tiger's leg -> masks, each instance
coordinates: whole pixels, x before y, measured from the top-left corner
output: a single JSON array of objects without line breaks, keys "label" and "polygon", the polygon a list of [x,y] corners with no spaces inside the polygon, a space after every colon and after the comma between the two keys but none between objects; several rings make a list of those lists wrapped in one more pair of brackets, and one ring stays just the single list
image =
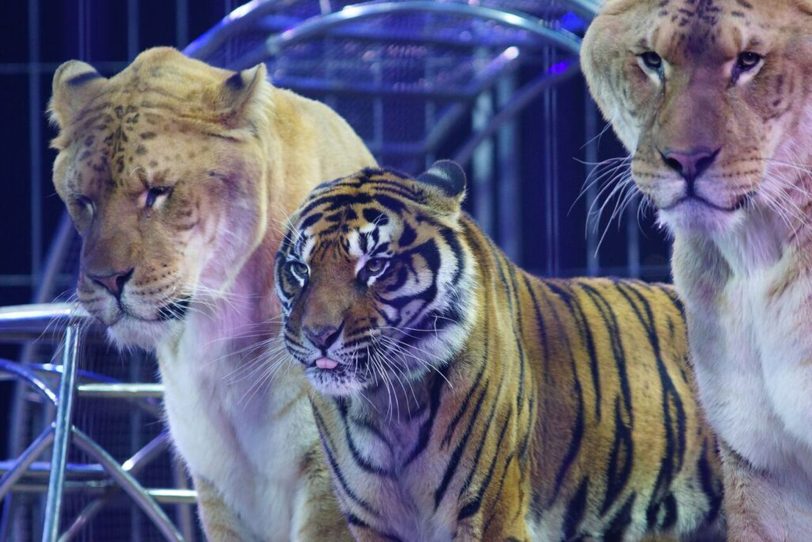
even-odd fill
[{"label": "tiger's leg", "polygon": [[239,518],[223,500],[219,492],[210,482],[199,476],[193,476],[193,481],[197,494],[198,511],[206,538],[210,542],[247,542],[255,538],[245,531]]},{"label": "tiger's leg", "polygon": [[337,500],[333,494],[330,476],[325,463],[319,443],[315,443],[310,452],[306,454],[300,484],[294,498],[293,513],[290,540],[303,542],[314,541],[345,541],[349,542],[353,540],[346,521],[339,508]]}]

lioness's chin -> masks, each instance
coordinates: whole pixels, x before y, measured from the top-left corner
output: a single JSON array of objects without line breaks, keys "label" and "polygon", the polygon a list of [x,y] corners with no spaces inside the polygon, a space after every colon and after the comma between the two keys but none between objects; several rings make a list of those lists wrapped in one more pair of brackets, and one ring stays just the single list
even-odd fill
[{"label": "lioness's chin", "polygon": [[697,233],[704,233],[708,234],[729,232],[742,220],[744,209],[725,210],[713,207],[696,200],[688,200],[668,208],[658,210],[658,221],[670,231],[676,233],[683,231]]},{"label": "lioness's chin", "polygon": [[159,321],[151,322],[127,316],[123,316],[107,328],[107,334],[112,343],[120,349],[138,347],[147,350],[153,350],[165,337],[171,333],[172,329],[178,323],[171,321]]}]

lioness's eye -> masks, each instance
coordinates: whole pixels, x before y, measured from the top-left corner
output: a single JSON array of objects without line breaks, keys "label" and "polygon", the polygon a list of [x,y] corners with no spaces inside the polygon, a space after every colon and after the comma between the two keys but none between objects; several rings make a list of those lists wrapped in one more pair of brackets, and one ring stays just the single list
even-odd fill
[{"label": "lioness's eye", "polygon": [[659,71],[662,67],[662,58],[656,53],[652,51],[648,51],[639,55],[645,66],[650,69],[655,71]]},{"label": "lioness's eye", "polygon": [[364,282],[365,282],[371,278],[379,276],[385,271],[388,266],[389,261],[387,258],[377,257],[368,260],[358,274],[359,279]]},{"label": "lioness's eye", "polygon": [[91,199],[84,195],[80,195],[75,197],[75,201],[77,205],[89,211],[93,211],[94,205]]},{"label": "lioness's eye", "polygon": [[299,261],[291,260],[286,263],[287,269],[294,277],[303,282],[306,281],[309,275],[309,267],[305,264]]},{"label": "lioness's eye", "polygon": [[152,208],[160,197],[169,195],[171,191],[171,187],[152,187],[147,191],[144,205],[147,208]]},{"label": "lioness's eye", "polygon": [[746,51],[739,54],[736,61],[736,65],[737,69],[741,72],[745,72],[750,70],[756,67],[761,61],[763,57],[756,53],[750,51]]}]

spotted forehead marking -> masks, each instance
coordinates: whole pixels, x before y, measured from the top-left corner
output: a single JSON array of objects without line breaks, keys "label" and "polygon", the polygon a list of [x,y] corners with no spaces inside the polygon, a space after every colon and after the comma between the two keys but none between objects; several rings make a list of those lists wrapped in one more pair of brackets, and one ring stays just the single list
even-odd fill
[{"label": "spotted forehead marking", "polygon": [[[657,14],[660,19],[666,19],[679,27],[683,27],[698,23],[711,28],[715,27],[726,13],[723,2],[716,0],[661,0],[658,5],[659,10]],[[744,17],[748,11],[753,10],[753,5],[745,0],[731,0],[735,5],[726,14],[736,17]]]},{"label": "spotted forehead marking", "polygon": [[[658,5],[657,19],[660,24],[656,24],[651,27],[648,37],[641,40],[640,47],[658,46],[665,51],[670,47],[692,56],[701,56],[709,49],[716,46],[720,40],[720,24],[726,20],[735,20],[745,28],[750,27],[750,23],[746,18],[748,13],[754,9],[753,5],[745,0],[661,0]],[[754,45],[746,42],[741,29],[731,29],[736,48]],[[664,45],[667,41],[671,45]]]}]

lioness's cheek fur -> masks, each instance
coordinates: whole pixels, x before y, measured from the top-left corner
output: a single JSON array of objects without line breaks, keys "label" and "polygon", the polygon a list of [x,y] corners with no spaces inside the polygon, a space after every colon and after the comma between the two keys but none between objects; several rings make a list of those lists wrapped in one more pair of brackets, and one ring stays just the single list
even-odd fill
[{"label": "lioness's cheek fur", "polygon": [[83,239],[78,296],[85,309],[107,326],[109,335],[119,344],[158,352],[168,422],[176,449],[184,459],[199,491],[201,514],[208,539],[317,540],[347,539],[349,533],[332,497],[301,375],[294,371],[281,371],[271,383],[254,346],[273,336],[279,306],[273,297],[273,259],[285,220],[314,184],[376,163],[361,141],[344,121],[325,106],[268,84],[263,65],[237,73],[210,67],[165,47],[142,52],[127,69],[108,79],[83,62],[66,62],[55,74],[50,113],[60,132],[52,144],[59,151],[54,166],[54,183]]}]

